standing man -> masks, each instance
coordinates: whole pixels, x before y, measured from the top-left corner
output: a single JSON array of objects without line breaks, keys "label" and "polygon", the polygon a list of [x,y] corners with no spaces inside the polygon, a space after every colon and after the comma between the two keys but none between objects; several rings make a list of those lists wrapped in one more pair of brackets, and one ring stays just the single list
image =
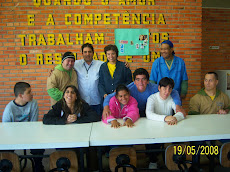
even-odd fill
[{"label": "standing man", "polygon": [[230,107],[230,100],[228,96],[224,93],[216,88],[216,87],[218,83],[218,77],[217,73],[213,72],[207,72],[204,79],[204,88],[203,88],[195,95],[190,99],[189,110],[189,115],[206,114],[225,114],[229,113]]},{"label": "standing man", "polygon": [[99,76],[99,72],[100,66],[105,62],[103,62],[99,60],[94,60],[93,57],[94,53],[94,49],[92,45],[88,43],[82,45],[81,49],[83,57],[83,59],[75,61],[74,68],[77,71],[78,79],[79,93],[80,91],[81,96],[90,106],[93,109],[97,112],[97,114],[101,115],[101,98],[99,94],[98,88]]},{"label": "standing man", "polygon": [[176,56],[173,48],[173,44],[171,41],[167,40],[161,43],[161,48],[160,53],[161,51],[161,57],[155,60],[153,63],[150,76],[150,82],[152,82],[158,84],[161,79],[165,77],[168,77],[173,79],[175,83],[175,85],[174,89],[177,90],[180,95],[181,99],[183,99],[186,97],[188,86],[188,78],[184,61],[180,58]]},{"label": "standing man", "polygon": [[57,65],[54,70],[48,78],[47,81],[47,91],[51,98],[51,105],[54,105],[57,101],[61,100],[63,96],[63,92],[68,85],[73,85],[77,87],[77,74],[75,70],[73,68],[75,60],[75,57],[73,53],[71,52],[67,52],[63,55],[62,60],[62,64]]}]

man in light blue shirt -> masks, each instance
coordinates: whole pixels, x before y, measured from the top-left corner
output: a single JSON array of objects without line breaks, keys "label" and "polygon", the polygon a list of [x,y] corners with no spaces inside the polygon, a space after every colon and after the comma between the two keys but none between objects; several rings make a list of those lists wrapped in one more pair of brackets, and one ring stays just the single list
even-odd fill
[{"label": "man in light blue shirt", "polygon": [[81,49],[83,57],[83,59],[75,61],[74,68],[77,72],[78,78],[78,88],[81,96],[90,106],[93,109],[100,115],[101,115],[101,98],[99,94],[98,88],[99,76],[99,72],[100,66],[105,62],[98,60],[94,60],[93,57],[94,53],[94,49],[92,45],[88,43],[82,45]]}]

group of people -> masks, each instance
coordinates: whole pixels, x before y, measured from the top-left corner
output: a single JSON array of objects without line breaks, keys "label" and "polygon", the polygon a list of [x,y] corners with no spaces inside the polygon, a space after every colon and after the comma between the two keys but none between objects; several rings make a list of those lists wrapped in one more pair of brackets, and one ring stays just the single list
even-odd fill
[{"label": "group of people", "polygon": [[[93,59],[94,49],[92,45],[88,43],[82,45],[81,50],[83,57],[81,60],[75,60],[75,55],[71,52],[64,53],[61,64],[56,66],[47,80],[47,91],[51,98],[52,109],[43,117],[43,124],[49,124],[62,125],[72,123],[81,123],[94,122],[102,120],[106,124],[110,124],[111,127],[118,128],[122,125],[132,128],[139,117],[145,117],[151,120],[166,122],[169,125],[175,125],[181,120],[185,119],[186,115],[184,110],[181,106],[181,102],[186,96],[188,88],[188,79],[185,64],[183,60],[175,55],[173,43],[168,40],[161,43],[161,57],[155,60],[153,64],[150,77],[147,70],[143,68],[136,69],[132,75],[129,65],[118,60],[118,48],[114,45],[108,45],[103,49],[107,57],[107,62],[98,61]],[[189,108],[189,114],[228,114],[230,107],[230,101],[228,96],[216,88],[218,81],[218,75],[214,72],[209,72],[205,75],[204,84],[204,88],[191,98]],[[33,96],[31,88],[29,84],[25,82],[17,82],[14,87],[15,99],[10,102],[6,107],[3,113],[2,122],[13,122],[38,121],[38,106],[36,100],[33,100]],[[150,157],[150,169],[157,168],[157,154],[152,153]],[[43,167],[39,158],[34,159],[37,171],[42,171]],[[154,144],[152,145],[146,145],[146,149],[159,148],[160,144]],[[32,150],[37,153],[43,154],[45,150]],[[124,123],[120,124],[116,118],[122,118]]]}]

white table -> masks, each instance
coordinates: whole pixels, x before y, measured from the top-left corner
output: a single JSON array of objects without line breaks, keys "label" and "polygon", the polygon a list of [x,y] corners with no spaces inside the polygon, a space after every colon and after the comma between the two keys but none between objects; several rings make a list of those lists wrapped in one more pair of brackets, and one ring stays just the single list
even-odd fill
[{"label": "white table", "polygon": [[84,153],[82,147],[89,147],[89,141],[92,125],[92,123],[82,124],[55,125],[45,125],[41,122],[8,122],[6,123],[0,123],[0,150],[6,150],[29,149],[39,149],[62,148],[80,148],[80,163],[81,171],[84,171]]},{"label": "white table", "polygon": [[189,115],[186,119],[181,121],[176,125],[170,126],[163,122],[152,121],[145,118],[140,118],[135,124],[134,128],[128,128],[124,126],[118,129],[111,128],[110,125],[107,125],[101,122],[82,124],[56,125],[43,125],[42,122],[18,122],[0,123],[0,150],[32,149],[62,148],[67,148],[95,146],[114,145],[142,144],[155,143],[178,142],[206,140],[230,139],[230,114],[226,115]]},{"label": "white table", "polygon": [[68,148],[85,147],[89,147],[89,141],[92,124],[93,123],[81,124],[55,125],[43,125],[42,122],[9,122],[5,123],[0,123],[0,150],[5,150],[28,149],[38,149],[61,148]]},{"label": "white table", "polygon": [[[176,125],[171,126],[164,122],[153,121],[146,118],[140,118],[135,124],[134,128],[128,128],[125,126],[117,129],[111,128],[112,127],[101,122],[93,123],[92,130],[90,138],[90,146],[122,145],[146,144],[157,143],[184,142],[190,141],[209,140],[230,139],[230,114],[226,115],[219,115],[215,114],[213,115],[192,115],[188,116],[183,120]],[[103,172],[102,165],[101,150],[102,149],[98,148],[98,152],[99,156],[98,160],[99,166],[99,170]],[[122,120],[119,120],[120,123]]]},{"label": "white table", "polygon": [[209,140],[230,139],[230,114],[226,115],[219,115],[216,114],[212,115],[190,115],[176,125],[171,126],[166,124],[165,122],[161,122],[149,120],[145,118],[140,118],[135,124],[134,128],[127,128],[126,126],[116,129],[110,127],[112,126],[99,122],[93,123],[92,130],[90,138],[90,146],[120,145],[139,144],[161,143],[194,141],[203,140]]}]

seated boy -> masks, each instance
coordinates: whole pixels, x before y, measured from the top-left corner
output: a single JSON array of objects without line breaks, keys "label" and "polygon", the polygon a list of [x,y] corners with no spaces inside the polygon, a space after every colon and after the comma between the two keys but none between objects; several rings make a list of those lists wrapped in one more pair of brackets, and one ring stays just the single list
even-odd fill
[{"label": "seated boy", "polygon": [[[176,111],[176,105],[173,100],[170,94],[171,94],[172,90],[174,87],[174,83],[173,79],[167,77],[160,79],[158,88],[159,92],[156,93],[151,95],[147,100],[146,109],[146,117],[151,120],[161,121],[165,121],[169,125],[173,125],[177,124],[177,122],[183,119],[184,119],[184,115],[180,112],[177,112],[173,117],[173,109],[175,113]],[[159,153],[158,153],[152,152],[154,153],[149,153],[149,161],[150,161],[149,165],[149,169],[157,169],[157,157]],[[145,146],[148,149],[159,149],[164,145],[162,144],[150,144]]]},{"label": "seated boy", "polygon": [[[4,110],[2,120],[2,122],[24,122],[37,121],[38,119],[38,108],[37,101],[33,100],[33,96],[30,85],[28,83],[24,82],[19,82],[15,84],[14,89],[15,99],[8,103]],[[43,172],[44,168],[42,164],[42,158],[33,158],[33,160],[35,164],[35,172]],[[31,149],[31,154],[36,155],[41,155],[43,154],[45,150],[43,149],[39,150],[37,149],[33,149],[32,151]]]},{"label": "seated boy", "polygon": [[151,120],[162,121],[164,121],[168,123],[166,124],[173,125],[177,124],[177,122],[183,119],[184,119],[184,115],[180,112],[178,112],[174,115],[173,116],[173,111],[176,112],[176,106],[170,94],[171,94],[172,90],[174,87],[174,83],[173,79],[166,77],[165,77],[160,80],[158,88],[159,92],[156,93],[150,96],[147,101],[146,110],[146,117]]}]

